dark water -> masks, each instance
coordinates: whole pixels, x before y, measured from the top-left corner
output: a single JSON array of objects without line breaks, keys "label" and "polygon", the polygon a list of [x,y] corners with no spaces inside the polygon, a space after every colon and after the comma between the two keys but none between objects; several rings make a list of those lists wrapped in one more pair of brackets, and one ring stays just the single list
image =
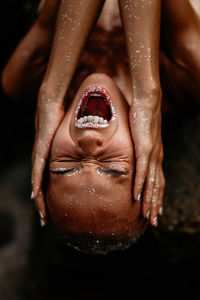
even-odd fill
[{"label": "dark water", "polygon": [[[164,120],[163,134],[165,149],[165,158],[164,165],[167,182],[165,198],[165,214],[160,220],[159,229],[149,228],[137,244],[125,251],[104,256],[91,256],[79,253],[61,245],[48,228],[43,230],[39,227],[39,221],[33,205],[30,199],[30,157],[34,131],[33,127],[34,113],[34,108],[27,104],[12,103],[1,90],[0,163],[1,168],[0,177],[0,300],[81,299],[138,299],[157,298],[162,299],[175,297],[179,298],[199,299],[200,239],[200,146],[200,116],[198,112],[188,114],[179,112],[176,116]],[[17,42],[27,29],[34,17],[37,1],[9,1],[0,4],[1,10],[1,69]]]}]

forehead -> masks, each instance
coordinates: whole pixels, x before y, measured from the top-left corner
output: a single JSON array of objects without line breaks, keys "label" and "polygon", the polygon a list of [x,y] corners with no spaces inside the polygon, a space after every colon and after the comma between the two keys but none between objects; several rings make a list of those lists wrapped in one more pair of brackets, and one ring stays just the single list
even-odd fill
[{"label": "forehead", "polygon": [[97,218],[101,224],[100,219],[117,218],[125,213],[129,209],[131,209],[132,201],[131,190],[132,192],[132,178],[129,176],[124,177],[122,176],[114,178],[99,175],[94,172],[92,177],[91,173],[78,174],[71,176],[61,176],[51,177],[48,189],[48,197],[50,198],[49,202],[53,203],[54,213],[59,215],[59,218],[64,216],[73,218],[75,220],[79,216],[85,223],[89,222],[88,218],[93,220]]},{"label": "forehead", "polygon": [[48,196],[50,196],[51,200],[54,204],[55,210],[59,210],[62,215],[64,210],[68,214],[69,211],[73,211],[73,214],[76,213],[89,215],[98,212],[114,215],[118,214],[129,206],[132,198],[131,192],[132,190],[132,182],[133,178],[131,173],[126,176],[107,176],[98,174],[94,169],[82,173],[78,173],[71,176],[57,175],[50,176],[48,191]]},{"label": "forehead", "polygon": [[65,179],[61,176],[51,177],[47,192],[47,203],[51,218],[54,224],[57,228],[70,230],[80,232],[88,232],[92,231],[101,232],[116,232],[127,229],[128,231],[136,223],[140,213],[140,204],[132,199],[132,179],[130,175],[126,178],[121,177],[112,179],[96,174],[91,179],[86,176],[81,176],[78,173],[78,176],[65,177]]}]

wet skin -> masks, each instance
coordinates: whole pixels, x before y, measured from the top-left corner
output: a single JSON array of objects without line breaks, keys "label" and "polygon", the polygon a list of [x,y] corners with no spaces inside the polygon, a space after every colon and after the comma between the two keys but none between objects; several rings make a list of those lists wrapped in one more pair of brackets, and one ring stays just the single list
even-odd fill
[{"label": "wet skin", "polygon": [[[69,230],[79,233],[83,233],[92,232],[98,234],[120,233],[121,234],[131,234],[140,227],[143,222],[140,210],[140,204],[132,199],[132,191],[134,168],[134,155],[132,141],[129,126],[127,121],[128,115],[128,106],[123,96],[113,80],[105,74],[95,73],[85,79],[81,85],[54,138],[51,150],[50,163],[49,167],[50,171],[50,175],[47,193],[47,203],[51,218],[55,226],[61,230]],[[76,109],[82,94],[86,88],[100,86],[106,89],[109,94],[116,113],[116,118],[111,122],[107,128],[77,128],[75,125]]]},{"label": "wet skin", "polygon": [[[161,34],[165,40],[164,46],[172,46],[172,49],[164,49],[169,56],[162,57],[161,61],[163,65],[166,88],[167,91],[171,90],[170,97],[177,99],[184,98],[178,94],[186,89],[199,100],[199,86],[198,82],[199,76],[199,51],[194,51],[189,45],[195,43],[197,50],[199,43],[199,19],[193,15],[191,19],[191,10],[188,5],[188,1],[177,1],[177,7],[174,6],[174,1],[163,1],[163,10],[166,20],[164,19],[164,28],[165,35]],[[100,18],[99,23],[100,27],[97,28],[96,32],[90,39],[91,43],[90,47],[84,53],[83,58],[78,70],[80,74],[77,73],[74,79],[74,89],[75,91],[87,74],[94,72],[103,72],[111,76],[115,81],[127,100],[130,100],[131,96],[130,76],[128,68],[127,57],[124,47],[124,39],[120,28],[121,24],[116,16],[111,20],[110,11],[108,11],[108,18],[104,17]],[[31,60],[32,70],[32,74],[36,74],[37,79],[39,78],[38,88],[42,78],[41,74],[40,67],[44,70],[49,57],[50,43],[52,39],[52,32],[48,29],[52,26],[44,26],[45,22],[42,22],[42,27],[33,26],[32,28],[13,55],[14,62],[12,58],[5,74],[9,76],[3,80],[4,88],[12,97],[18,95],[18,92],[25,87],[31,88],[33,83],[24,84],[27,79],[27,68],[29,70]],[[22,55],[23,51],[28,49],[34,40],[36,49],[31,49],[33,55],[25,59]],[[39,200],[35,202],[39,210],[43,211],[43,215],[45,215],[45,209],[42,202]],[[39,55],[39,62],[32,59],[40,48]],[[45,58],[41,57],[41,48]],[[175,43],[171,43],[172,36]],[[71,100],[74,96],[74,92],[72,92]],[[18,59],[17,53],[20,54],[20,59]],[[184,9],[182,15],[180,8]],[[97,50],[96,43],[98,43],[99,47]],[[149,221],[153,224],[153,219]],[[143,212],[146,215],[147,210]],[[49,15],[45,20],[49,19]],[[17,75],[13,71],[13,67]],[[162,200],[162,192],[160,198]],[[41,166],[41,159],[39,163]],[[94,42],[93,48],[92,41]]]},{"label": "wet skin", "polygon": [[[85,1],[85,4],[81,9],[79,4],[79,14],[71,14],[75,23],[69,23],[65,30],[65,35],[64,39],[59,39],[64,26],[61,7],[56,33],[54,37],[52,46],[44,42],[44,35],[52,42],[52,33],[46,25],[46,21],[54,15],[55,5],[52,10],[51,3],[58,4],[58,1],[50,2],[46,1],[47,9],[44,8],[44,13],[42,13],[35,24],[20,44],[13,56],[10,62],[10,66],[5,74],[14,74],[7,71],[14,64],[16,73],[22,84],[17,83],[17,89],[23,88],[27,79],[26,75],[33,58],[31,73],[34,72],[34,65],[36,74],[42,65],[42,71],[44,71],[48,58],[50,47],[52,48],[50,58],[45,77],[39,89],[38,103],[36,119],[36,135],[32,158],[33,164],[32,178],[33,190],[32,197],[35,201],[36,206],[42,218],[42,223],[45,224],[47,214],[44,196],[41,186],[43,171],[47,159],[49,155],[50,147],[54,134],[63,118],[64,112],[62,101],[72,75],[74,71],[74,64],[79,60],[79,53],[84,44],[83,40],[79,43],[80,38],[79,29],[82,37],[84,28],[86,36],[91,29],[91,24],[98,14],[99,5],[94,9],[94,5],[103,1]],[[146,101],[144,106],[133,105],[129,115],[131,129],[135,147],[137,164],[136,171],[136,180],[133,188],[134,192],[134,199],[139,200],[143,198],[143,205],[142,212],[144,217],[148,218],[151,225],[157,226],[157,216],[162,206],[163,183],[164,181],[161,164],[162,158],[160,131],[160,119],[157,115],[160,106],[155,104],[153,100],[160,99],[160,92],[157,96],[157,89],[154,89],[152,101],[147,101],[156,108],[156,112],[152,113],[152,108],[145,109]],[[123,30],[121,25],[121,21],[117,4],[117,0],[112,1],[110,0],[106,4],[86,48],[83,53],[82,60],[78,67],[76,75],[72,81],[73,89],[76,91],[85,77],[89,74],[96,72],[104,73],[112,77],[130,105],[132,101],[132,87],[131,78],[128,65],[128,58],[125,47]],[[30,56],[26,59],[17,59],[23,65],[16,64],[16,57],[24,52],[30,44],[33,39],[35,47],[31,51]],[[145,184],[142,198],[141,193],[149,159],[145,156],[151,151],[152,162],[149,166],[147,178],[148,184]],[[48,56],[39,60],[33,60],[38,52],[38,47]],[[135,41],[128,49],[134,52],[139,45]],[[151,19],[156,12],[153,8],[160,1],[154,1],[152,13],[153,13],[147,21],[151,23]],[[144,44],[151,44],[150,33]],[[88,10],[91,10],[90,15],[92,19],[85,18],[85,13],[88,14]],[[80,24],[79,21],[83,22],[83,26],[78,26],[74,31],[74,24]],[[77,9],[79,2],[77,1],[70,2]],[[70,87],[67,93],[67,98],[73,99],[74,95],[70,96]],[[153,61],[149,64],[144,63],[141,65],[152,67]],[[131,15],[134,26],[131,30],[136,29],[133,15]],[[153,147],[154,142],[150,141],[153,136],[157,147]],[[147,80],[145,78],[139,83],[144,83],[146,87]],[[15,75],[13,81],[4,79],[4,83],[9,81],[15,83]],[[141,43],[141,35],[135,39]],[[149,12],[149,4],[147,4],[145,11]],[[146,18],[141,17],[147,27]],[[121,7],[122,11],[126,10],[126,5]],[[70,4],[67,9],[72,13]],[[149,54],[144,56],[149,61]],[[156,43],[152,44],[152,52],[154,48]],[[63,2],[63,6],[70,1]],[[143,75],[147,73],[143,68]],[[77,78],[81,79],[77,85]],[[122,19],[126,18],[126,12]],[[54,83],[57,87],[54,91]],[[90,6],[87,11],[86,5]],[[139,8],[138,14],[142,13]],[[89,22],[86,27],[86,20]],[[73,43],[73,50],[70,48]],[[50,64],[53,64],[53,71]],[[146,76],[150,79],[153,76]],[[76,42],[79,46],[75,47]],[[135,62],[131,60],[131,64]],[[10,88],[10,84],[6,85]],[[144,132],[144,128],[148,129]],[[149,134],[153,129],[153,133]]]},{"label": "wet skin", "polygon": [[[138,6],[135,0],[123,1],[119,1],[121,18],[123,22],[128,53],[131,76],[131,105],[129,115],[129,122],[134,143],[136,156],[136,170],[133,191],[133,196],[136,201],[143,198],[143,216],[149,219],[152,225],[157,226],[157,216],[162,205],[162,198],[164,183],[164,179],[161,165],[163,156],[161,136],[160,112],[161,94],[159,80],[158,67],[160,11],[160,0],[144,1]],[[80,57],[81,52],[96,20],[104,1],[100,0],[94,1],[85,1],[67,0],[60,3],[51,51],[47,69],[38,93],[38,105],[36,123],[36,136],[32,158],[33,163],[32,176],[32,186],[33,190],[32,197],[35,201],[38,209],[46,220],[46,209],[41,185],[42,181],[42,175],[49,152],[53,137],[63,117],[62,105],[72,77]],[[116,24],[113,20],[113,10],[116,17],[120,20],[116,0],[110,0],[107,7],[104,22],[104,33],[109,28],[110,33]],[[113,48],[110,40],[105,41],[110,45],[109,52],[117,52],[120,48]],[[52,118],[55,104],[58,103],[57,111]],[[103,49],[103,57],[108,52]],[[142,50],[138,54],[139,46]],[[114,69],[115,76],[118,70]],[[132,36],[131,41],[128,34]],[[114,65],[117,63],[113,59]]]}]

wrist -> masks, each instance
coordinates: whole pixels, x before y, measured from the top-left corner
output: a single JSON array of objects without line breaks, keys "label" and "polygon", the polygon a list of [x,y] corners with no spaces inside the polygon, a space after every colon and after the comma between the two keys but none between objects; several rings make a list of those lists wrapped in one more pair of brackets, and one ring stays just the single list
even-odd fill
[{"label": "wrist", "polygon": [[43,82],[41,85],[38,96],[38,102],[47,104],[47,103],[51,104],[52,103],[56,103],[62,105],[64,105],[64,101],[66,90],[67,89],[61,88],[60,84],[52,86],[53,85],[46,83],[48,82]]}]

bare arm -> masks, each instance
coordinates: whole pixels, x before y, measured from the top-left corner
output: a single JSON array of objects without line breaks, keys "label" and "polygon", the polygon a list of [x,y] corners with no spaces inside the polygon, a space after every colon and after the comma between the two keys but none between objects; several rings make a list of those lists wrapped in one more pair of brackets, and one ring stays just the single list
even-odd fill
[{"label": "bare arm", "polygon": [[80,56],[90,32],[97,18],[98,14],[105,0],[62,0],[58,11],[56,27],[49,61],[45,75],[39,91],[37,108],[36,123],[36,135],[32,158],[33,167],[32,172],[32,198],[35,200],[37,208],[44,224],[46,223],[46,210],[42,188],[43,173],[53,137],[64,115],[64,98],[78,63]]},{"label": "bare arm", "polygon": [[143,194],[143,215],[150,220],[151,225],[157,225],[157,214],[162,211],[162,200],[164,185],[164,178],[162,170],[162,166],[163,152],[161,136],[161,115],[160,111],[161,105],[161,94],[159,70],[159,50],[160,28],[160,22],[161,0],[119,0],[119,5],[125,33],[132,83],[132,104],[130,110],[130,124],[135,151],[136,159],[136,170],[133,195],[135,200],[140,200]]},{"label": "bare arm", "polygon": [[87,39],[94,25],[104,0],[85,0],[81,1],[75,0],[63,0],[60,4],[57,19],[57,23],[52,47],[49,61],[43,83],[41,86],[38,100],[40,101],[41,95],[46,95],[50,97],[53,102],[57,102],[63,104],[64,98],[76,68],[82,51],[85,45]]},{"label": "bare arm", "polygon": [[61,0],[53,0],[49,1],[46,1],[44,6],[33,25],[19,43],[12,55],[5,66],[2,75],[2,86],[9,97],[15,100],[26,101],[35,96],[38,91],[42,78],[44,74],[51,46],[56,16],[60,1]]},{"label": "bare arm", "polygon": [[138,99],[145,101],[152,93],[157,93],[160,97],[160,88],[159,65],[159,51],[160,29],[160,0],[153,0],[151,1],[147,0],[119,0],[120,9],[126,40],[132,82],[133,94],[133,100]]}]

